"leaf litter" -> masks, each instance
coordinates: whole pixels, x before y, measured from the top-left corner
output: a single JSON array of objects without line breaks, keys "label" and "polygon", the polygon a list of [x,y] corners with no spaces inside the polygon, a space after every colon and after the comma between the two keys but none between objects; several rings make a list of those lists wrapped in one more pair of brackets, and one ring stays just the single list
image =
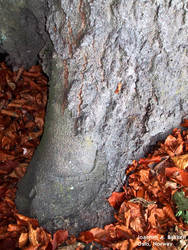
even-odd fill
[{"label": "leaf litter", "polygon": [[0,249],[50,250],[61,249],[75,249],[79,250],[87,248],[94,249],[112,249],[116,250],[147,249],[186,249],[188,242],[188,132],[188,119],[185,119],[181,125],[186,128],[182,131],[176,128],[163,142],[158,142],[154,151],[145,158],[135,161],[125,169],[125,174],[127,179],[122,192],[113,192],[108,199],[109,204],[115,209],[115,223],[107,225],[103,228],[93,228],[80,234],[77,238],[73,235],[69,235],[67,230],[58,230],[52,235],[39,225],[36,219],[27,217],[18,213],[15,204],[16,189],[18,181],[23,177],[30,161],[43,133],[45,112],[47,100],[47,78],[43,75],[40,65],[32,66],[27,72],[21,67],[17,72],[13,72],[7,67],[5,63],[0,63],[0,138],[1,142],[0,147]]}]

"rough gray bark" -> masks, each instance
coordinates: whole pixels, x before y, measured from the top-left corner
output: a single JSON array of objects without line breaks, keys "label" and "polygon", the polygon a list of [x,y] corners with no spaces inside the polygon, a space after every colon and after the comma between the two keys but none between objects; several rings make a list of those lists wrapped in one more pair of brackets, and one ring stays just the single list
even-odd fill
[{"label": "rough gray bark", "polygon": [[1,0],[0,1],[0,53],[5,53],[5,52],[9,54],[9,58],[7,58],[8,63],[16,69],[21,66],[28,68],[37,63],[38,59],[38,55],[41,50],[49,41],[47,33],[45,31],[45,15],[47,10],[47,6],[45,1],[41,0],[37,1],[23,0],[5,0],[7,1]]},{"label": "rough gray bark", "polygon": [[[188,114],[188,105],[187,101],[188,89],[187,73],[188,53],[187,37],[188,21],[188,4],[186,0],[115,0],[90,0],[55,1],[47,0],[49,9],[46,26],[55,49],[52,60],[52,72],[50,83],[49,101],[47,111],[45,130],[41,143],[36,152],[26,175],[20,183],[17,195],[17,204],[20,211],[38,217],[41,224],[51,231],[62,227],[67,228],[73,233],[96,226],[101,226],[111,221],[112,210],[108,205],[106,199],[112,192],[120,188],[124,180],[124,169],[133,159],[137,159],[144,154],[155,141],[171,129],[178,126],[182,118]],[[122,87],[119,93],[114,93],[119,83]]]}]

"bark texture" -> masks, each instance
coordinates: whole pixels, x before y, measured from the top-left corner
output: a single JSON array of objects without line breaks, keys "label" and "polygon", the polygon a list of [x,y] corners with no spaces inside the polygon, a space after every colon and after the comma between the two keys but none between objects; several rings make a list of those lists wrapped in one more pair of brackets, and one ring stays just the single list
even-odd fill
[{"label": "bark texture", "polygon": [[119,189],[124,181],[124,169],[133,159],[137,159],[145,154],[150,146],[163,137],[171,129],[178,126],[182,118],[188,114],[188,75],[187,71],[188,55],[187,35],[188,31],[188,2],[184,0],[107,0],[85,0],[59,1],[47,0],[48,10],[46,28],[49,34],[55,50],[52,59],[52,72],[50,78],[49,101],[47,111],[45,131],[41,143],[36,152],[26,175],[20,184],[17,196],[17,204],[20,211],[39,218],[40,224],[52,231],[58,228],[67,228],[73,233],[88,229],[95,226],[101,226],[111,221],[112,210],[106,200],[112,191]]},{"label": "bark texture", "polygon": [[0,53],[6,53],[9,55],[6,59],[10,65],[15,68],[22,66],[28,68],[37,63],[38,59],[39,61],[38,55],[42,48],[45,47],[47,41],[49,42],[47,33],[45,31],[45,18],[47,9],[47,5],[46,1],[41,0],[37,1],[23,0],[5,0],[7,1],[1,0],[0,1]]}]

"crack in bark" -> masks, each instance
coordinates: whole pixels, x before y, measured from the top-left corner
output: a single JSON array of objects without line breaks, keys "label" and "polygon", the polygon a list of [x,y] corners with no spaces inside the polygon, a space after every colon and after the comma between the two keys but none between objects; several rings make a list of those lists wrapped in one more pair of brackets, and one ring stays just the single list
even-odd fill
[{"label": "crack in bark", "polygon": [[69,76],[69,72],[68,67],[67,60],[63,60],[64,69],[63,82],[64,86],[63,93],[64,91],[63,96],[62,111],[63,115],[64,113],[64,112],[68,104],[68,99],[67,101],[69,89],[69,82],[68,80]]},{"label": "crack in bark", "polygon": [[142,129],[142,134],[144,134],[148,132],[148,128],[147,130],[149,118],[153,110],[151,102],[151,98],[149,98],[148,101],[148,103],[145,109],[145,113],[142,119],[143,128]]},{"label": "crack in bark", "polygon": [[84,72],[85,72],[88,61],[87,62],[87,57],[88,56],[84,55],[84,64],[82,66],[82,70],[80,74],[81,74],[81,79],[82,81],[80,89],[79,88],[78,99],[79,99],[78,110],[77,109],[78,114],[76,118],[75,117],[74,130],[74,135],[76,136],[78,134],[79,126],[81,126],[81,125],[83,118],[80,114],[81,112],[81,107],[83,103],[83,94],[84,78]]}]

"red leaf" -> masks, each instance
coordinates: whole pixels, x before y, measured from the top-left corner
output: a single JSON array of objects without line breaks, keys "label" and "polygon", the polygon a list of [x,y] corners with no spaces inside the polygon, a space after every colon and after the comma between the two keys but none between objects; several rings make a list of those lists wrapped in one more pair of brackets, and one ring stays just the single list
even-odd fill
[{"label": "red leaf", "polygon": [[53,248],[53,250],[54,250],[60,245],[66,241],[68,237],[68,231],[64,230],[58,230],[58,232],[57,230],[53,236],[52,244]]},{"label": "red leaf", "polygon": [[188,128],[188,119],[184,119],[183,123],[179,124],[183,127],[184,127]]},{"label": "red leaf", "polygon": [[166,168],[165,171],[166,176],[167,176],[176,180],[177,180],[177,182],[184,186],[188,187],[188,172],[185,172],[185,171],[175,167],[171,167],[173,168]]},{"label": "red leaf", "polygon": [[159,156],[154,156],[150,158],[142,158],[139,160],[139,164],[147,163],[148,165],[148,163],[159,162],[161,161],[161,157]]},{"label": "red leaf", "polygon": [[93,241],[94,239],[94,238],[93,234],[89,231],[84,231],[86,232],[81,232],[78,239],[79,240],[86,243],[87,244]]},{"label": "red leaf", "polygon": [[109,201],[110,205],[116,209],[118,209],[124,200],[125,196],[125,193],[123,192],[113,192],[111,196],[108,198],[108,203]]}]

